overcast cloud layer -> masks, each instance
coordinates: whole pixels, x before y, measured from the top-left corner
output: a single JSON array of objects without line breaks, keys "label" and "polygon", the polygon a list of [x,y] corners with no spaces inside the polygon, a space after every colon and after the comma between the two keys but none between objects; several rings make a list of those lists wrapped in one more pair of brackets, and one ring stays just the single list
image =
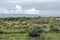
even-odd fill
[{"label": "overcast cloud layer", "polygon": [[49,16],[52,15],[50,16],[54,15],[57,16],[55,15],[60,16],[60,0],[0,0],[0,14],[37,14]]}]

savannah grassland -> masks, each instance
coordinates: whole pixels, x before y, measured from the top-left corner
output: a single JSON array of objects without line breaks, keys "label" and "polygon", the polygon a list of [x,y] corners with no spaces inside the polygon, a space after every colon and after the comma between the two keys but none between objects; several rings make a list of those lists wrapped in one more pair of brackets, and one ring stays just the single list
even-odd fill
[{"label": "savannah grassland", "polygon": [[60,40],[60,18],[59,17],[55,18],[57,17],[50,18],[46,18],[48,17],[44,18],[38,17],[39,18],[34,17],[36,18],[32,18],[20,17],[21,18],[18,17],[16,18],[0,18],[0,40]]}]

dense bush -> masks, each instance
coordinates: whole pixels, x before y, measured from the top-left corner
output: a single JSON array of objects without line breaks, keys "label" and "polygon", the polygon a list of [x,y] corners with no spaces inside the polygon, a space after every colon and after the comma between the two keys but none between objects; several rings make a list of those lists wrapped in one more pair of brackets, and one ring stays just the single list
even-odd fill
[{"label": "dense bush", "polygon": [[42,28],[37,27],[33,27],[33,28],[29,30],[29,36],[32,37],[36,37],[40,36],[42,32]]},{"label": "dense bush", "polygon": [[60,32],[60,30],[56,27],[53,25],[50,26],[50,31],[53,32]]},{"label": "dense bush", "polygon": [[46,28],[48,28],[44,25],[41,27]]},{"label": "dense bush", "polygon": [[0,30],[0,34],[2,34],[4,32]]},{"label": "dense bush", "polygon": [[33,32],[29,32],[29,36],[32,37],[38,37],[40,34],[37,32],[35,31],[31,31]]},{"label": "dense bush", "polygon": [[47,20],[41,20],[41,24],[48,24],[50,22]]}]

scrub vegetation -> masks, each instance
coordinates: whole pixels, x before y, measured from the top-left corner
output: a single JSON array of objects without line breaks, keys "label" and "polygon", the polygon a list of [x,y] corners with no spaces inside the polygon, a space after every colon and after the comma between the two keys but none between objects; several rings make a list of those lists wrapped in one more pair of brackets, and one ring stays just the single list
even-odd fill
[{"label": "scrub vegetation", "polygon": [[27,17],[15,17],[17,18],[12,17],[10,18],[0,18],[0,40],[60,40],[60,17],[29,17],[31,18]]}]

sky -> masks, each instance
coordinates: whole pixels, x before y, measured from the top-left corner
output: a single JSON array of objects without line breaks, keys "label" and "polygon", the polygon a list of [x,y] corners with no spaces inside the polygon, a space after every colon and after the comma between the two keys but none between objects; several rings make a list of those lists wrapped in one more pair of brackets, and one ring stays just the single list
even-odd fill
[{"label": "sky", "polygon": [[60,16],[60,0],[0,0],[0,14],[36,14],[50,16],[57,16],[55,15]]}]

